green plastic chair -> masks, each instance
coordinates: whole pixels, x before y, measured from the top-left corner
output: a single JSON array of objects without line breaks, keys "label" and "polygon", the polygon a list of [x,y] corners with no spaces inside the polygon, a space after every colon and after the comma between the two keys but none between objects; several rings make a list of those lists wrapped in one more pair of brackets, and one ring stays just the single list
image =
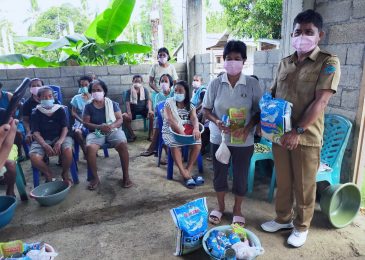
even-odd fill
[{"label": "green plastic chair", "polygon": [[[127,91],[123,91],[122,96],[122,104],[121,108],[123,114],[124,113],[127,111],[126,106],[126,99]],[[148,131],[148,125],[147,120],[148,120],[147,118],[143,118],[143,116],[141,115],[136,115],[136,119],[143,119],[144,123],[144,130],[145,132]]]},{"label": "green plastic chair", "polygon": [[[327,171],[317,171],[316,182],[326,181],[331,185],[339,184],[340,182],[341,167],[343,158],[352,128],[352,124],[349,120],[342,116],[334,114],[325,114],[323,144],[321,152],[321,162],[326,164],[333,170]],[[276,176],[274,171],[271,182],[270,191],[271,197],[273,197],[276,181]]]},{"label": "green plastic chair", "polygon": [[[254,152],[254,153],[251,159],[250,164],[248,176],[248,190],[246,194],[251,195],[253,191],[255,172],[256,162],[269,159],[273,161],[272,147],[272,143],[266,139],[262,137],[260,141],[260,144],[267,146],[271,150],[267,152]],[[273,195],[269,189],[268,198],[268,200],[271,202],[273,198],[272,197]],[[275,167],[273,167],[272,174],[272,176],[275,175]],[[271,183],[270,188],[272,184],[273,183]]]}]

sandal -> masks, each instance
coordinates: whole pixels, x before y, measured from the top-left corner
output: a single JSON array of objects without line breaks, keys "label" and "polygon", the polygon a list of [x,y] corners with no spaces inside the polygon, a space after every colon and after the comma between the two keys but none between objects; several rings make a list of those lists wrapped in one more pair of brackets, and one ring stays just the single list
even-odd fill
[{"label": "sandal", "polygon": [[166,159],[162,159],[160,162],[161,165],[167,165],[167,160]]},{"label": "sandal", "polygon": [[135,185],[134,184],[134,183],[130,181],[129,184],[126,185],[124,181],[122,179],[118,181],[120,182],[119,183],[122,187],[123,188],[129,188]]},{"label": "sandal", "polygon": [[145,151],[141,153],[140,152],[140,156],[148,157],[156,153],[154,152],[156,151],[149,151],[147,150]]},{"label": "sandal", "polygon": [[216,225],[220,224],[222,216],[223,216],[223,213],[217,210],[213,210],[209,215],[209,222],[215,225]]},{"label": "sandal", "polygon": [[193,178],[197,186],[200,186],[204,184],[204,178],[201,176],[194,176],[191,178]]},{"label": "sandal", "polygon": [[96,189],[100,184],[100,181],[96,182],[95,184],[91,184],[91,183],[87,186],[88,190],[92,191]]},{"label": "sandal", "polygon": [[246,226],[245,225],[245,218],[242,216],[234,216],[233,219],[232,224],[237,224],[242,227]]},{"label": "sandal", "polygon": [[192,189],[195,188],[196,184],[193,178],[192,178],[185,180],[185,185],[188,189]]}]

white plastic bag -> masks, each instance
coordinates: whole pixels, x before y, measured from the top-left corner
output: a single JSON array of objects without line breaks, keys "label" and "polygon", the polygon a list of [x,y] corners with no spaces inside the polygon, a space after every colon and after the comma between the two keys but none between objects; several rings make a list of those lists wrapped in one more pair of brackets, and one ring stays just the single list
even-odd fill
[{"label": "white plastic bag", "polygon": [[225,135],[222,131],[221,137],[222,135],[222,141],[220,145],[215,154],[216,159],[220,162],[224,164],[229,164],[231,154],[225,142]]}]

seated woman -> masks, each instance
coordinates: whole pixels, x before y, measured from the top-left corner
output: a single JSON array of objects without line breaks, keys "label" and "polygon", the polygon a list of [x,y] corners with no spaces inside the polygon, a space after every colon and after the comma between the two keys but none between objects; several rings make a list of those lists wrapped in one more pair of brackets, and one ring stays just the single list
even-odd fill
[{"label": "seated woman", "polygon": [[[203,184],[204,180],[201,176],[192,177],[192,168],[199,154],[201,147],[201,137],[199,129],[199,124],[196,113],[195,107],[190,103],[189,94],[189,85],[184,81],[180,81],[176,83],[175,88],[174,97],[166,99],[164,110],[164,119],[162,131],[162,136],[166,145],[170,147],[174,161],[179,169],[180,173],[183,177],[187,188],[193,188],[197,185]],[[183,165],[180,146],[186,146],[176,141],[173,134],[170,129],[176,133],[183,135],[185,135],[184,128],[181,120],[190,120],[193,127],[192,134],[195,139],[195,143],[192,144],[191,151],[186,169]]]},{"label": "seated woman", "polygon": [[[155,97],[153,104],[155,106],[159,103],[165,100],[173,95],[171,90],[173,85],[173,81],[172,77],[168,74],[164,74],[160,77],[159,84],[162,90],[163,91],[156,94]],[[152,155],[153,154],[157,153],[158,143],[157,145],[158,138],[160,131],[157,120],[157,114],[155,110],[155,113],[153,125],[154,130],[153,131],[152,141],[147,150],[143,152],[139,155],[144,156],[148,157]],[[161,164],[166,164],[166,160],[162,161],[161,160]]]},{"label": "seated woman", "polygon": [[132,81],[133,85],[126,93],[126,107],[127,113],[123,113],[123,124],[131,135],[131,141],[135,141],[137,137],[135,135],[131,125],[133,119],[135,121],[137,115],[141,115],[144,118],[149,118],[149,129],[148,140],[151,141],[151,137],[153,129],[153,122],[154,114],[152,108],[149,92],[147,88],[143,87],[142,82],[143,84],[143,79],[141,75],[134,75]]},{"label": "seated woman", "polygon": [[84,109],[83,116],[83,122],[90,132],[87,136],[86,141],[87,161],[88,167],[91,171],[93,177],[88,186],[88,190],[95,190],[100,183],[100,180],[97,173],[96,154],[100,147],[107,143],[112,147],[115,148],[119,155],[123,173],[123,177],[121,180],[122,187],[127,188],[131,187],[133,184],[129,177],[129,156],[126,137],[121,127],[123,120],[122,115],[118,103],[115,102],[106,97],[108,89],[105,83],[100,80],[94,80],[89,86],[89,91],[92,95],[92,102],[87,104]]},{"label": "seated woman", "polygon": [[74,132],[74,136],[75,140],[80,146],[84,154],[85,159],[86,157],[86,147],[84,141],[84,137],[87,133],[87,129],[83,126],[82,121],[82,114],[85,106],[91,99],[91,95],[88,91],[89,85],[92,81],[91,77],[87,76],[82,76],[78,81],[79,85],[79,89],[78,94],[73,97],[71,101],[72,112],[72,116],[75,118],[75,122],[72,128]]},{"label": "seated woman", "polygon": [[38,90],[37,96],[40,102],[33,111],[31,117],[32,120],[31,129],[34,140],[31,145],[30,151],[29,152],[32,165],[45,175],[46,181],[47,182],[51,181],[53,175],[50,169],[44,161],[43,159],[46,155],[49,157],[57,155],[62,157],[62,179],[70,185],[72,182],[69,177],[69,171],[72,161],[72,149],[73,141],[71,137],[67,136],[68,132],[68,119],[64,108],[62,105],[54,104],[54,99],[53,90],[49,87],[43,87]]}]

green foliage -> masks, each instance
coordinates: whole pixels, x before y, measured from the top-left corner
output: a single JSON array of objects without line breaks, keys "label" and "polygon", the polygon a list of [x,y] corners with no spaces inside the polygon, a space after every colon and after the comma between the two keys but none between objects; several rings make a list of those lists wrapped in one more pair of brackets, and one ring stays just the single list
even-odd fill
[{"label": "green foliage", "polygon": [[228,26],[235,35],[241,37],[265,38],[280,39],[281,37],[282,4],[282,0],[219,0],[223,7],[224,6],[228,21]]},{"label": "green foliage", "polygon": [[[31,66],[41,67],[67,65],[100,65],[113,64],[138,63],[141,58],[133,54],[140,53],[147,53],[151,51],[151,47],[123,41],[115,41],[127,25],[135,4],[135,0],[112,0],[108,9],[96,17],[95,19],[86,30],[85,34],[77,33],[70,35],[63,36],[54,41],[52,38],[36,37],[17,37],[17,46],[30,53],[33,47],[42,54],[38,56],[18,54],[0,56],[0,63],[9,64],[20,64],[24,66]],[[54,10],[48,10],[46,14],[54,14]],[[52,35],[49,30],[45,34]]]},{"label": "green foliage", "polygon": [[67,5],[63,5],[59,7],[52,7],[43,13],[39,15],[35,23],[30,29],[28,33],[30,37],[31,36],[45,37],[53,39],[56,39],[63,35],[63,31],[68,29],[69,21],[72,21],[74,24],[74,29],[76,33],[83,33],[87,27],[89,23],[88,18],[81,14],[80,10],[74,7]]},{"label": "green foliage", "polygon": [[[178,25],[174,15],[170,0],[159,0],[162,8],[162,19],[161,19],[163,27],[164,42],[164,46],[172,53],[173,50],[176,49],[183,40],[183,36],[182,27]],[[150,15],[152,8],[152,0],[146,0],[141,8],[141,12],[140,23],[138,24],[138,28],[141,33],[142,39],[143,44],[150,45],[152,44],[152,27],[150,19]]]},{"label": "green foliage", "polygon": [[227,28],[227,17],[225,13],[221,13],[221,12],[216,11],[214,12],[209,12],[206,17],[206,32],[209,33],[223,33]]}]

